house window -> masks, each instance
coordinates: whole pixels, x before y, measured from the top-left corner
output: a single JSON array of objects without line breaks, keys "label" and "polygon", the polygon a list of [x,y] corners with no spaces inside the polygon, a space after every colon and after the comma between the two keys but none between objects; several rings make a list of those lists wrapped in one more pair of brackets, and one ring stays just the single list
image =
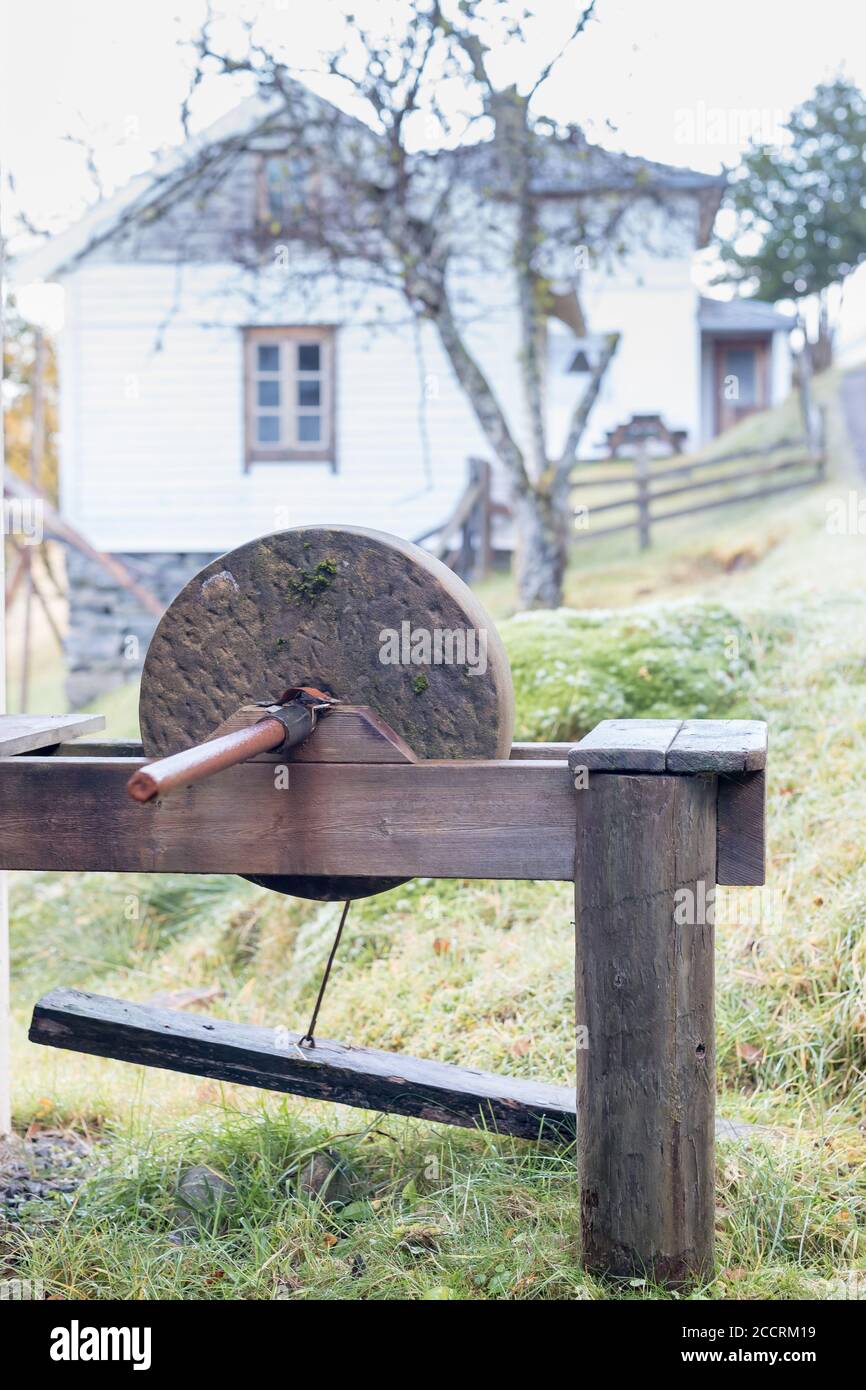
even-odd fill
[{"label": "house window", "polygon": [[314,461],[327,462],[334,468],[334,329],[318,327],[248,328],[245,333],[246,409],[246,462]]}]

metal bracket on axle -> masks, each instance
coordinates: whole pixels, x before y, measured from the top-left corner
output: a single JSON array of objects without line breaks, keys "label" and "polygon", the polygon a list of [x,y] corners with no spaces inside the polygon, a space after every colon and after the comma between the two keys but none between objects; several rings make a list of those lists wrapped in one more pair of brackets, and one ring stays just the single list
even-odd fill
[{"label": "metal bracket on axle", "polygon": [[256,703],[263,712],[260,718],[246,728],[236,729],[149,764],[135,772],[127,783],[127,792],[136,802],[148,802],[178,786],[186,786],[265,752],[284,752],[306,740],[315,730],[318,717],[329,712],[336,702],[332,696],[311,687],[288,688],[278,702],[261,701]]}]

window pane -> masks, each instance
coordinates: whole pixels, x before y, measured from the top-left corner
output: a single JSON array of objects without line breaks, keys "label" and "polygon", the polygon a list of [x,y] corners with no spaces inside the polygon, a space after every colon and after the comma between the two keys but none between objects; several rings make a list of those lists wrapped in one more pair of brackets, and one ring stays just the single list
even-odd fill
[{"label": "window pane", "polygon": [[302,379],[298,380],[298,405],[304,407],[315,407],[320,405],[320,381],[315,379]]},{"label": "window pane", "polygon": [[320,368],[320,348],[319,344],[298,344],[298,369],[301,371],[318,371]]},{"label": "window pane", "polygon": [[259,406],[270,407],[278,407],[280,403],[280,385],[279,380],[264,379],[257,382],[257,402]]},{"label": "window pane", "polygon": [[742,349],[727,349],[725,356],[725,377],[736,377],[737,395],[732,398],[737,405],[754,405],[757,401],[757,379],[755,350],[749,348]]},{"label": "window pane", "polygon": [[280,418],[276,415],[260,415],[257,419],[257,440],[262,443],[275,443],[280,441]]},{"label": "window pane", "polygon": [[321,417],[317,415],[307,415],[298,417],[298,436],[300,442],[319,442],[321,438]]},{"label": "window pane", "polygon": [[259,344],[257,350],[257,362],[258,370],[264,372],[279,371],[279,345],[269,345]]}]

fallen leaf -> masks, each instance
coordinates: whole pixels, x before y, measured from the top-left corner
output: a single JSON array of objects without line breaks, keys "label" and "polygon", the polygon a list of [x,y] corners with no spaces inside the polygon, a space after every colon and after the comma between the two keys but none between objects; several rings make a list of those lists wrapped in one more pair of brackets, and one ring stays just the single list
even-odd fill
[{"label": "fallen leaf", "polygon": [[739,1058],[750,1064],[759,1064],[764,1058],[764,1051],[752,1044],[745,1042],[738,1042],[736,1045],[736,1053]]},{"label": "fallen leaf", "polygon": [[514,1056],[519,1057],[527,1055],[532,1049],[532,1039],[524,1037],[515,1040],[511,1047],[511,1051]]},{"label": "fallen leaf", "polygon": [[451,943],[447,938],[434,938],[433,945],[434,954],[441,955],[450,951]]}]

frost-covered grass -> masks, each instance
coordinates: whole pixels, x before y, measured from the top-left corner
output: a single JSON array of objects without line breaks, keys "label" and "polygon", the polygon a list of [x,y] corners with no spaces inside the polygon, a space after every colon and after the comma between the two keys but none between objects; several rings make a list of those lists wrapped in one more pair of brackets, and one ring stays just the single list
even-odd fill
[{"label": "frost-covered grass", "polygon": [[756,717],[757,709],[754,655],[749,628],[734,612],[719,603],[684,601],[623,609],[601,609],[579,612],[565,607],[552,612],[520,612],[500,627],[518,691],[518,735],[521,739],[560,740],[579,738],[603,718],[677,718],[687,709],[692,718]]},{"label": "frost-covered grass", "polygon": [[[576,1264],[578,1208],[572,1153],[324,1106],[27,1045],[26,1016],[39,992],[60,982],[143,1000],[158,992],[201,987],[213,1015],[295,1027],[306,1022],[337,918],[337,907],[278,898],[238,879],[20,875],[13,886],[17,1123],[72,1125],[97,1139],[97,1173],[78,1197],[39,1212],[27,1233],[5,1238],[6,1260],[65,1297],[436,1299],[656,1298],[669,1295],[640,1283],[587,1280]],[[838,484],[749,517],[738,517],[634,559],[574,570],[568,588],[593,596],[584,609],[516,618],[501,624],[515,670],[521,737],[571,738],[603,716],[759,714],[770,722],[769,815],[770,874],[766,890],[727,890],[717,908],[717,1025],[721,1114],[769,1127],[751,1141],[720,1144],[717,1172],[718,1276],[697,1298],[840,1298],[866,1292],[866,1086],[866,537],[830,537],[824,524],[827,495],[849,487],[834,416]],[[565,884],[415,882],[354,907],[319,1027],[328,1035],[564,1084],[572,1078],[572,904]],[[201,1161],[232,1183],[234,1196],[183,1245],[171,1241],[176,1174]],[[282,1180],[299,1156],[322,1146],[341,1154],[351,1186],[339,1210],[301,1199]]]}]

